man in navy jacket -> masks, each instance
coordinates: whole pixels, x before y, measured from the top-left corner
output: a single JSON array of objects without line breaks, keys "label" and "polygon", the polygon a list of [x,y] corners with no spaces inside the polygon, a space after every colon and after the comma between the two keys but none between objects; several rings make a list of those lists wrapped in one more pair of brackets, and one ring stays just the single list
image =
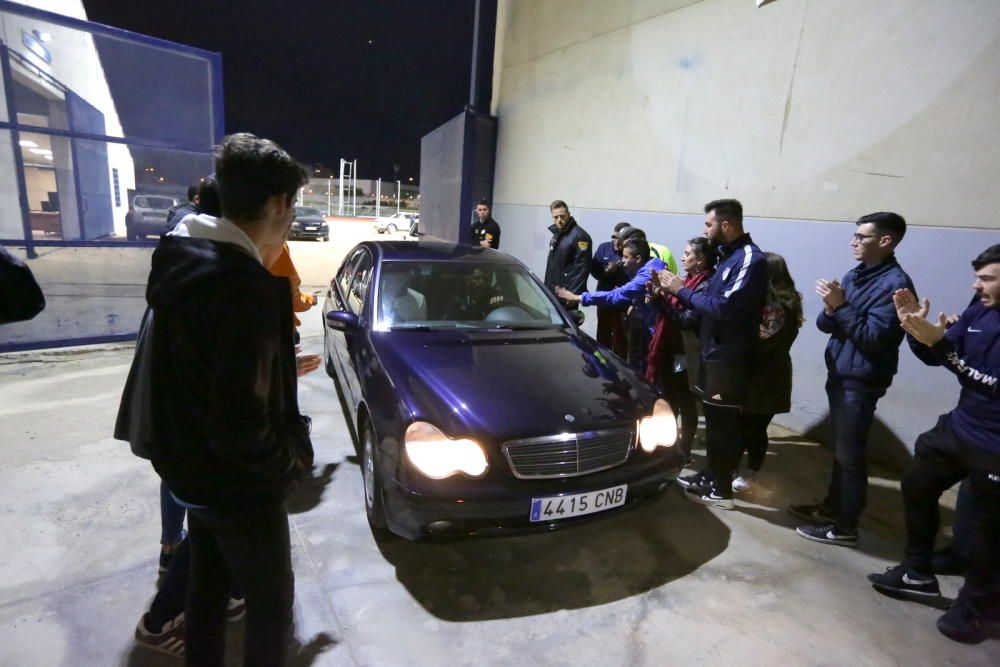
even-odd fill
[{"label": "man in navy jacket", "polygon": [[750,355],[758,335],[760,316],[767,290],[767,266],[765,256],[744,230],[742,205],[736,199],[724,199],[706,203],[705,236],[718,248],[720,260],[705,290],[696,293],[685,287],[681,278],[668,270],[659,273],[660,287],[677,296],[684,306],[701,315],[700,341],[702,361],[698,386],[702,394],[706,424],[707,470],[677,479],[685,487],[687,499],[724,509],[734,509],[732,479],[742,456],[741,409],[748,388]]},{"label": "man in navy jacket", "polygon": [[[608,291],[625,283],[628,279],[622,267],[622,243],[618,233],[624,228],[630,227],[628,222],[620,222],[615,225],[611,241],[600,243],[593,254],[590,273],[597,281],[596,291]],[[618,306],[597,306],[597,325],[596,336],[597,340],[623,358],[627,355],[627,341],[625,329],[625,308]]]},{"label": "man in navy jacket", "polygon": [[853,255],[860,263],[845,275],[842,285],[836,281],[817,280],[816,291],[822,299],[824,308],[817,318],[817,328],[830,335],[825,354],[828,376],[826,387],[829,402],[830,422],[835,459],[827,496],[822,503],[790,506],[791,513],[814,524],[797,527],[798,534],[813,541],[852,547],[857,545],[859,519],[865,506],[867,491],[867,438],[878,400],[885,394],[897,370],[898,350],[904,336],[892,302],[895,290],[913,288],[912,282],[897,262],[893,253],[906,232],[906,221],[896,213],[879,212],[863,216],[857,221],[851,244]]},{"label": "man in navy jacket", "polygon": [[[645,297],[647,293],[646,286],[654,277],[658,271],[664,270],[666,266],[659,258],[651,257],[650,247],[645,240],[632,239],[626,242],[623,251],[623,271],[629,280],[623,285],[607,291],[584,292],[578,295],[562,287],[555,287],[556,296],[567,303],[574,305],[580,302],[583,306],[616,307],[631,305],[640,315],[647,334],[646,338],[647,342],[655,326],[656,311],[651,304],[646,303]],[[630,349],[629,362],[637,372],[643,373],[646,358],[645,349],[642,354],[633,356]]]},{"label": "man in navy jacket", "polygon": [[965,584],[954,606],[937,621],[938,630],[955,641],[974,644],[991,637],[1000,639],[1000,244],[988,248],[971,263],[977,277],[973,285],[978,297],[950,328],[943,313],[935,325],[925,319],[930,305],[926,298],[920,307],[911,291],[901,290],[894,295],[898,316],[916,355],[927,365],[942,366],[957,376],[962,389],[957,407],[939,418],[935,427],[917,437],[915,455],[902,479],[902,489],[906,516],[907,542],[903,563],[880,574],[868,575],[876,590],[892,595],[916,598],[940,595],[939,586],[933,574],[931,555],[939,525],[939,499],[944,491],[965,478],[972,495],[971,507],[976,529]]}]

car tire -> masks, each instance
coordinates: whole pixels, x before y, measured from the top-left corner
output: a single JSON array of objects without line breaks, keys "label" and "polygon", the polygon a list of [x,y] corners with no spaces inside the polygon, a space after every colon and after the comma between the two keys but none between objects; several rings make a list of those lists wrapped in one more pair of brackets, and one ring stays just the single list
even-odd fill
[{"label": "car tire", "polygon": [[398,229],[395,224],[390,223],[386,228],[386,232],[390,234],[395,234],[398,230]]},{"label": "car tire", "polygon": [[328,235],[326,237],[325,235],[322,239],[323,242],[329,242],[330,238]]},{"label": "car tire", "polygon": [[381,475],[378,469],[376,436],[370,423],[367,419],[362,430],[361,453],[361,462],[367,519],[373,531],[380,533],[387,531],[387,525],[384,508]]}]

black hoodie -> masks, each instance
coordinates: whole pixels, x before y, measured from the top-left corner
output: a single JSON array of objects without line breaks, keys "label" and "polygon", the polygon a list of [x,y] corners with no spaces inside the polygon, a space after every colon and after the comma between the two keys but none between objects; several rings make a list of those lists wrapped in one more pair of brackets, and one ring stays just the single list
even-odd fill
[{"label": "black hoodie", "polygon": [[301,429],[296,396],[296,379],[289,280],[271,276],[260,263],[237,245],[206,240],[165,235],[154,253],[146,297],[153,311],[152,403],[152,463],[176,496],[193,504],[213,506],[261,504],[279,501],[285,497],[296,474],[296,441]]}]

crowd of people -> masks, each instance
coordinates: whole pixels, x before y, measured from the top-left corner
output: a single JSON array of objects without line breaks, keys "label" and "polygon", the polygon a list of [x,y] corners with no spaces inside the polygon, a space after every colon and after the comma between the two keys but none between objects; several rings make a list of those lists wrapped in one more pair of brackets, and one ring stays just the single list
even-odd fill
[{"label": "crowd of people", "polygon": [[[135,632],[138,643],[203,666],[224,663],[224,622],[246,617],[244,664],[284,665],[291,624],[294,587],[285,501],[296,479],[313,465],[309,419],[298,410],[296,378],[320,365],[316,355],[298,355],[294,312],[310,308],[316,299],[301,292],[285,242],[305,173],[291,157],[273,142],[248,134],[229,135],[218,150],[215,175],[204,180],[155,250],[147,288],[148,308],[121,403],[115,434],[152,463],[161,478],[163,583]],[[960,599],[937,624],[948,637],[973,643],[995,635],[1000,627],[1000,459],[997,379],[1000,369],[1000,246],[992,246],[974,261],[976,299],[956,321],[928,322],[929,303],[917,301],[912,283],[894,257],[907,225],[896,213],[875,213],[859,218],[851,244],[858,264],[840,280],[818,280],[816,290],[825,304],[816,325],[830,336],[826,356],[835,459],[825,500],[789,508],[807,522],[797,532],[808,540],[842,546],[856,546],[867,484],[866,441],[876,404],[890,386],[904,335],[921,360],[950,369],[962,383],[961,403],[918,440],[915,458],[902,483],[907,519],[907,545],[903,563],[869,578],[878,591],[917,598],[937,594],[937,501],[943,490],[964,479],[964,537],[956,540],[948,567],[968,567]],[[744,229],[741,203],[727,198],[707,203],[704,234],[690,239],[677,263],[668,247],[650,242],[642,230],[622,222],[597,250],[564,201],[553,202],[550,251],[544,282],[567,308],[598,307],[598,339],[667,395],[680,417],[679,446],[691,457],[700,411],[704,412],[707,455],[703,469],[677,478],[690,501],[733,510],[735,494],[752,489],[766,457],[770,419],[791,409],[792,369],[790,350],[803,323],[802,300],[783,257],[761,251]],[[498,248],[501,230],[487,201],[477,204],[472,237],[478,247]],[[585,289],[590,275],[599,289]]]},{"label": "crowd of people", "polygon": [[[825,498],[818,502],[791,505],[788,511],[805,522],[795,530],[802,538],[828,545],[856,547],[868,489],[867,443],[877,404],[889,389],[898,367],[899,348],[905,337],[921,362],[945,367],[958,377],[961,387],[960,404],[915,442],[915,455],[901,482],[908,535],[903,563],[868,577],[875,589],[890,596],[919,599],[941,595],[935,574],[968,574],[958,600],[937,622],[938,629],[952,640],[975,643],[1000,635],[1000,246],[993,245],[973,260],[975,297],[963,314],[928,322],[929,302],[918,303],[912,282],[894,255],[906,232],[906,220],[894,212],[877,212],[858,218],[850,245],[856,265],[840,279],[818,279],[814,288],[823,305],[815,326],[829,337],[825,353],[833,462]],[[761,250],[744,229],[742,204],[731,198],[706,203],[704,236],[690,239],[682,254],[683,275],[678,273],[668,249],[649,243],[644,232],[624,222],[615,225],[611,240],[593,250],[591,238],[560,199],[550,205],[553,222],[545,283],[567,307],[597,306],[597,340],[629,362],[635,371],[660,386],[680,417],[679,445],[690,458],[700,410],[704,413],[706,457],[702,468],[677,479],[689,500],[729,511],[735,507],[735,494],[752,489],[768,448],[768,426],[775,415],[791,411],[792,375],[791,348],[804,322],[802,300],[783,256]],[[938,503],[943,491],[961,481],[954,545],[934,552],[939,523]],[[597,280],[597,290],[586,290],[588,274]]]}]

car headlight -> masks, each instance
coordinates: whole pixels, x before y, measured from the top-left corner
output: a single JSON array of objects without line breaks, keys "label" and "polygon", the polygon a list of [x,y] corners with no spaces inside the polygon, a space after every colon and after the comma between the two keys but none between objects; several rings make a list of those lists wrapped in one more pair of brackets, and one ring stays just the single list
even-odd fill
[{"label": "car headlight", "polygon": [[675,416],[669,404],[664,399],[657,399],[654,404],[652,414],[639,420],[639,441],[643,450],[647,452],[652,452],[658,447],[669,447],[674,445],[677,439],[677,424]]},{"label": "car headlight", "polygon": [[436,427],[426,422],[415,422],[407,428],[404,438],[405,448],[408,459],[422,474],[435,479],[442,479],[458,473],[463,473],[473,477],[480,477],[486,472],[488,465],[484,451],[478,443],[469,439],[450,439]]},{"label": "car headlight", "polygon": [[293,221],[291,224],[292,228],[297,230],[301,228],[301,223],[297,221]]}]

